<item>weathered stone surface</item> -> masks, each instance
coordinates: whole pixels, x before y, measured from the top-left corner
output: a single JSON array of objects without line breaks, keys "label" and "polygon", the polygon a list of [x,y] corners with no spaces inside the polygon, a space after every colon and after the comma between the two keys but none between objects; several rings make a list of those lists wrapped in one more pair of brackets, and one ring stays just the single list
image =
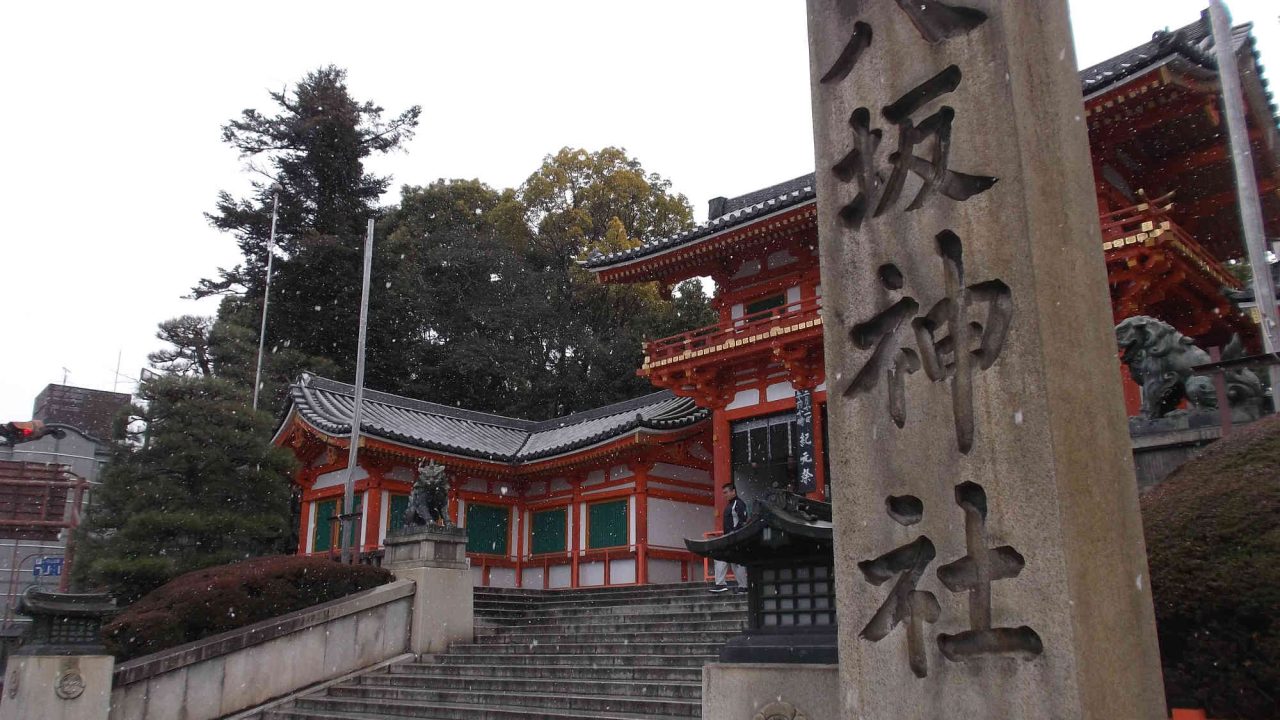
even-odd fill
[{"label": "weathered stone surface", "polygon": [[466,534],[464,529],[439,526],[429,526],[425,529],[389,535],[384,540],[385,554],[383,566],[394,572],[397,568],[422,566],[466,568],[465,548],[466,544]]},{"label": "weathered stone surface", "polygon": [[408,642],[407,631],[414,587],[411,583],[397,581],[348,597],[125,663],[115,673],[115,686],[111,694],[110,720],[207,720],[239,712],[308,685],[332,679],[404,653]]},{"label": "weathered stone surface", "polygon": [[[106,720],[111,702],[111,682],[114,659],[108,655],[84,656],[55,656],[15,655],[10,657],[6,668],[4,696],[0,701],[0,719],[7,720]],[[145,698],[139,697],[137,701],[145,702]]]},{"label": "weathered stone surface", "polygon": [[[785,708],[811,720],[841,719],[838,666],[824,664],[710,663],[703,666],[703,720],[750,720],[763,710]],[[774,715],[770,712],[764,716],[771,719]]]},{"label": "weathered stone surface", "polygon": [[466,561],[466,534],[464,529],[431,526],[425,530],[388,536],[385,540],[384,566],[401,579],[414,581],[416,587],[410,624],[410,652],[421,654],[444,652],[452,642],[469,642],[474,639],[474,610],[471,573]]},{"label": "weathered stone surface", "polygon": [[1164,718],[1164,707],[1141,528],[1121,395],[1083,114],[1065,2],[1057,0],[880,1],[808,0],[833,482],[843,718]]},{"label": "weathered stone surface", "polygon": [[412,580],[416,585],[410,624],[410,653],[425,654],[444,652],[453,642],[471,642],[474,638],[474,608],[470,573],[466,570],[448,567],[401,567],[393,570],[398,578]]}]

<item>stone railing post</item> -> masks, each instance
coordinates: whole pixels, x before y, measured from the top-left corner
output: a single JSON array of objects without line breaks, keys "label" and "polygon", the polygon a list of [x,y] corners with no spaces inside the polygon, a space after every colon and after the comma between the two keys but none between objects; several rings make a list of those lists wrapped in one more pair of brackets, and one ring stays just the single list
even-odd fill
[{"label": "stone railing post", "polygon": [[474,637],[473,591],[470,571],[466,557],[466,533],[464,529],[429,526],[422,529],[415,528],[386,537],[383,567],[389,570],[398,578],[412,580],[416,585],[412,608],[409,649],[412,653],[425,654],[444,652],[452,642],[470,642]]},{"label": "stone railing post", "polygon": [[27,718],[40,718],[44,720],[106,720],[109,716],[114,660],[101,643],[100,632],[104,619],[115,612],[114,601],[106,594],[79,594],[44,592],[31,588],[19,601],[18,611],[33,618],[33,623],[20,648],[10,657],[5,670],[4,692],[0,699],[0,720],[21,720]]}]

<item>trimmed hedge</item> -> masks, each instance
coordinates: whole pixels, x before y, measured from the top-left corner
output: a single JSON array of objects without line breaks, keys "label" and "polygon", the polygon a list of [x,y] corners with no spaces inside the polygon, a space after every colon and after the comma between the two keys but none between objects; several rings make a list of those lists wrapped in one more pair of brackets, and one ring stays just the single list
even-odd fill
[{"label": "trimmed hedge", "polygon": [[1166,693],[1170,707],[1204,708],[1210,717],[1257,720],[1276,718],[1280,692],[1280,417],[1260,420],[1215,443],[1142,497],[1143,517]]},{"label": "trimmed hedge", "polygon": [[182,575],[146,595],[119,614],[102,631],[109,650],[120,660],[130,659],[238,628],[384,584],[394,579],[389,571],[366,565],[347,565],[320,557],[273,556],[199,570]]}]

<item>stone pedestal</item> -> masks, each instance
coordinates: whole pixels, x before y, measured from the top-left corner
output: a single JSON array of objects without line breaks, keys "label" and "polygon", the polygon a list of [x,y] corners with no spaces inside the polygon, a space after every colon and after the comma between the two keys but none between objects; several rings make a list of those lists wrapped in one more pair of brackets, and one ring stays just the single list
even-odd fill
[{"label": "stone pedestal", "polygon": [[115,611],[114,602],[105,594],[82,594],[45,592],[32,587],[19,599],[18,612],[30,616],[33,621],[19,650],[9,658],[5,671],[4,692],[0,700],[0,720],[106,720],[109,716],[114,664],[114,658],[106,653],[101,643],[100,632],[104,620]]},{"label": "stone pedestal", "polygon": [[1166,718],[1141,522],[1129,449],[1082,101],[1065,0],[808,0],[814,114],[826,373],[828,386],[842,718],[910,720],[959,717],[1064,719]]},{"label": "stone pedestal", "polygon": [[111,655],[67,656],[14,655],[10,658],[6,667],[4,694],[0,704],[0,720],[107,720],[109,715],[114,659]]},{"label": "stone pedestal", "polygon": [[828,664],[711,663],[703,666],[703,702],[702,719],[707,720],[774,720],[779,717],[788,720],[836,720],[841,717],[838,667]]},{"label": "stone pedestal", "polygon": [[464,529],[432,526],[428,529],[390,535],[384,541],[385,552],[383,566],[398,578],[412,580],[416,584],[412,612],[409,649],[412,653],[425,654],[444,652],[452,642],[471,642],[474,638],[473,588],[466,553],[467,536]]}]

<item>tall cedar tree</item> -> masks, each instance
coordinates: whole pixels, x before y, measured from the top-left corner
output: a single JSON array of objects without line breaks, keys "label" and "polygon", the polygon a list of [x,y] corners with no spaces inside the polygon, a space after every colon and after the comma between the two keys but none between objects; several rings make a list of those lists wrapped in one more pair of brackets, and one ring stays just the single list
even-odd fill
[{"label": "tall cedar tree", "polygon": [[254,181],[252,198],[236,199],[226,192],[219,193],[216,211],[208,216],[214,227],[234,234],[244,257],[242,265],[219,270],[218,277],[201,281],[194,291],[197,297],[225,294],[211,338],[214,359],[226,378],[251,382],[264,287],[273,195],[280,194],[268,340],[272,355],[267,369],[264,407],[277,408],[289,379],[303,369],[347,375],[354,370],[363,242],[367,220],[377,214],[377,203],[391,181],[364,171],[363,160],[369,156],[401,149],[413,135],[421,111],[417,105],[384,122],[382,107],[350,97],[344,70],[330,66],[311,72],[291,90],[269,93],[278,113],[271,116],[250,108],[223,127],[223,140],[238,150],[250,169],[266,179]]},{"label": "tall cedar tree", "polygon": [[269,443],[273,421],[269,413],[249,411],[245,389],[214,377],[166,375],[145,380],[138,391],[147,407],[135,409],[146,428],[141,446],[121,438],[94,494],[93,506],[81,530],[80,553],[76,571],[79,583],[108,588],[124,605],[178,575],[191,570],[287,550],[290,516],[288,475],[292,468],[292,456]]}]

